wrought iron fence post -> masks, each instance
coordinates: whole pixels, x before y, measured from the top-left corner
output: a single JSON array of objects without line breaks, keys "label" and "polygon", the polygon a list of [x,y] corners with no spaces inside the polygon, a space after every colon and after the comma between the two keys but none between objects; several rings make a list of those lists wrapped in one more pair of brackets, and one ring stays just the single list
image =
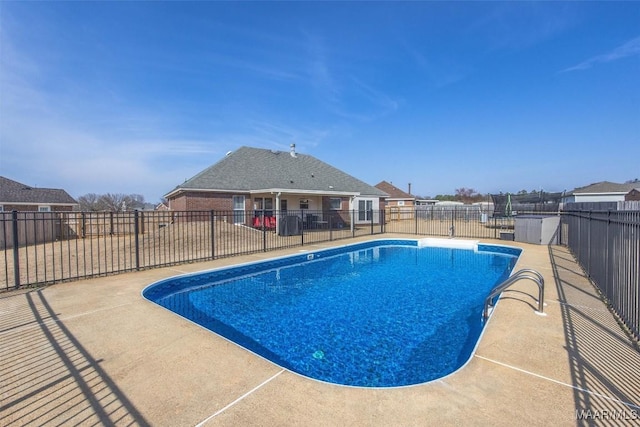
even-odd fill
[{"label": "wrought iron fence post", "polygon": [[[300,232],[301,242],[301,246],[304,246],[304,238],[305,224],[304,219],[300,224]],[[300,216],[301,218],[305,218],[302,216],[304,215],[304,211],[301,211]]]},{"label": "wrought iron fence post", "polygon": [[352,237],[355,237],[355,210],[351,210],[350,212],[351,220],[351,225]]},{"label": "wrought iron fence post", "polygon": [[18,289],[20,286],[20,277],[19,254],[18,247],[19,243],[18,234],[18,214],[17,210],[12,210],[12,224],[13,246],[14,279],[15,285],[15,289]]},{"label": "wrought iron fence post", "polygon": [[373,235],[374,233],[374,225],[373,210],[371,210],[369,211],[370,217],[370,230],[371,230],[370,234]]},{"label": "wrought iron fence post", "polygon": [[260,225],[262,233],[263,241],[263,252],[266,252],[267,250],[266,238],[267,232],[267,228],[265,225],[265,216],[264,205],[261,214],[260,221]]},{"label": "wrought iron fence post", "polygon": [[452,212],[451,220],[450,237],[455,237],[455,220],[457,207],[453,207]]},{"label": "wrought iron fence post", "polygon": [[333,222],[333,215],[329,214],[328,217],[329,238],[329,242],[333,240],[332,236]]},{"label": "wrought iron fence post", "polygon": [[588,230],[587,235],[588,242],[587,243],[587,265],[588,277],[591,278],[591,273],[590,275],[591,267],[591,236],[592,214],[592,210],[588,211],[588,217],[587,226]]},{"label": "wrought iron fence post", "polygon": [[[609,262],[608,262],[610,254],[609,253],[610,240],[611,216],[611,211],[609,208],[607,211],[607,220],[606,224],[607,224],[605,232],[606,232],[605,243],[605,258],[604,258],[607,262],[604,263],[605,270],[604,274],[605,280],[605,288],[608,290],[611,284],[612,287],[613,282],[610,278],[609,273]],[[615,254],[615,248],[614,251]]]},{"label": "wrought iron fence post", "polygon": [[139,216],[139,211],[136,209],[134,212],[134,232],[135,238],[134,236],[135,242],[135,260],[136,270],[140,270],[139,255],[139,226],[138,222]]},{"label": "wrought iron fence post", "polygon": [[494,225],[493,230],[494,228],[494,239],[497,239],[497,219],[494,215],[493,221]]},{"label": "wrought iron fence post", "polygon": [[209,220],[209,229],[210,227],[209,236],[211,239],[211,259],[216,259],[216,232],[215,234],[216,228],[215,223],[214,221],[216,216],[216,212],[212,209],[210,213],[208,214],[210,215]]}]

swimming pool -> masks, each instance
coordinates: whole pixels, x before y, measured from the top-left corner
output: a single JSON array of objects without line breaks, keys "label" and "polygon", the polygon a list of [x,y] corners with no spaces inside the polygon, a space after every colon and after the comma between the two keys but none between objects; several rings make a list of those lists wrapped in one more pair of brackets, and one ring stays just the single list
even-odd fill
[{"label": "swimming pool", "polygon": [[463,366],[472,354],[483,328],[482,311],[485,298],[494,286],[508,278],[522,249],[498,245],[483,245],[476,242],[433,239],[383,239],[170,278],[152,284],[143,290],[144,297],[196,323],[289,370],[314,379],[343,385],[367,387],[395,387],[423,383],[446,376]]}]

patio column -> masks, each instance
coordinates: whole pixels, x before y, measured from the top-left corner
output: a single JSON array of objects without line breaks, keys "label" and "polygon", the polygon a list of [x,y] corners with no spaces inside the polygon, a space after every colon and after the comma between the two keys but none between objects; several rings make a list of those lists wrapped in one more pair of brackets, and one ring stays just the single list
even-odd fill
[{"label": "patio column", "polygon": [[276,235],[279,235],[280,222],[281,210],[280,202],[281,198],[281,192],[277,192],[279,193],[276,193],[275,202],[276,224],[275,229]]}]

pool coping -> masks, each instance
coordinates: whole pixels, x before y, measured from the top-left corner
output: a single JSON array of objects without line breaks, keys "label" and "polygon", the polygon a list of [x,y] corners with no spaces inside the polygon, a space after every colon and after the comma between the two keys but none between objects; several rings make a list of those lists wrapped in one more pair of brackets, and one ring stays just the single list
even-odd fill
[{"label": "pool coping", "polygon": [[[292,374],[144,299],[139,292],[148,284],[178,274],[302,252],[343,243],[326,244],[180,266],[60,284],[41,289],[13,292],[0,296],[2,360],[0,367],[7,382],[1,386],[0,424],[9,425],[81,420],[119,425],[413,425],[434,424],[511,425],[525,422],[532,425],[582,425],[577,417],[625,417],[630,420],[640,412],[640,369],[640,354],[633,347],[567,249],[509,242],[509,246],[524,248],[515,269],[529,267],[542,272],[546,283],[546,318],[535,315],[536,290],[529,283],[518,283],[500,299],[476,346],[476,352],[463,368],[447,377],[425,384],[394,388],[367,389],[339,386]],[[501,244],[498,240],[482,239],[482,243]]]}]

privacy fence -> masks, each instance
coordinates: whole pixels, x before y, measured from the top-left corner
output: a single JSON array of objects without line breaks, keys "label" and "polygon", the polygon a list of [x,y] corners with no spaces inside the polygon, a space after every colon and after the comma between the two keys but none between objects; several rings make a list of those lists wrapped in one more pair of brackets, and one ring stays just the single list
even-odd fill
[{"label": "privacy fence", "polygon": [[608,209],[596,209],[604,205],[581,206],[577,204],[569,207],[562,212],[562,244],[567,245],[590,279],[606,299],[612,310],[629,329],[636,339],[640,338],[640,211],[636,202],[635,206],[629,203],[617,207],[626,208],[634,207],[634,210],[617,210],[615,203]]}]

